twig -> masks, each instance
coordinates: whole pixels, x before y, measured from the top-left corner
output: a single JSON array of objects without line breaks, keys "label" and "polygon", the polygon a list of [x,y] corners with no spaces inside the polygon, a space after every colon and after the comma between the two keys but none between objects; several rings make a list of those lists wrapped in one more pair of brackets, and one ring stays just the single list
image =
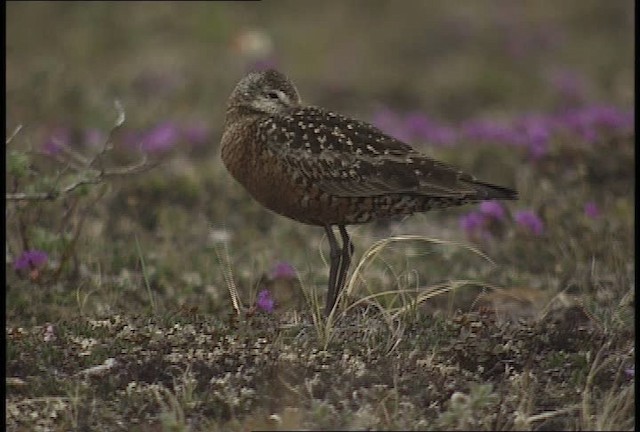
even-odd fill
[{"label": "twig", "polygon": [[[101,167],[98,169],[94,167],[104,154],[110,151],[114,133],[123,125],[126,118],[125,112],[120,102],[116,99],[115,106],[118,115],[116,121],[103,145],[101,150],[90,159],[73,150],[63,143],[57,143],[63,151],[66,157],[54,156],[57,161],[66,165],[56,178],[54,184],[57,185],[63,173],[70,169],[85,175],[81,179],[59,189],[55,189],[47,192],[34,192],[28,193],[24,192],[6,193],[6,201],[40,201],[47,200],[51,201],[68,194],[85,185],[98,184],[110,177],[133,175],[155,167],[158,163],[149,163],[146,154],[142,154],[142,158],[135,164],[123,167],[117,167],[107,170]],[[7,141],[7,143],[19,132],[21,124]]]},{"label": "twig", "polygon": [[153,163],[149,163],[145,154],[138,163],[124,167],[101,171],[93,170],[93,176],[88,178],[84,178],[68,185],[62,189],[45,192],[23,193],[6,193],[6,200],[11,201],[23,201],[54,200],[62,196],[70,193],[84,185],[100,183],[107,178],[114,177],[119,177],[137,174],[153,168],[158,165],[158,162]]},{"label": "twig", "polygon": [[6,139],[5,144],[6,145],[10,144],[10,143],[21,130],[23,127],[22,123],[21,125],[20,123],[14,130],[10,136]]},{"label": "twig", "polygon": [[16,193],[6,194],[6,200],[11,201],[54,200],[63,195],[67,194],[84,185],[89,184],[98,184],[102,179],[100,176],[89,179],[84,179],[73,183],[61,190],[58,190],[46,192],[24,193]]},{"label": "twig", "polygon": [[114,125],[109,132],[108,136],[103,145],[101,150],[96,154],[88,164],[88,167],[93,167],[98,160],[100,160],[103,155],[113,147],[109,144],[112,144],[114,134],[123,125],[126,118],[125,112],[123,107],[121,103],[117,100],[114,101],[115,108],[118,113],[118,116]]}]

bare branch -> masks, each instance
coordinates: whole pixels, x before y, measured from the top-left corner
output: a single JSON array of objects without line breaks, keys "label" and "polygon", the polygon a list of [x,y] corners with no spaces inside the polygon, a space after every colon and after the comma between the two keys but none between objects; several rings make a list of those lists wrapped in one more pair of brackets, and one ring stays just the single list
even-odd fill
[{"label": "bare branch", "polygon": [[14,130],[10,136],[6,139],[5,144],[6,145],[10,144],[10,143],[21,130],[23,127],[22,123],[21,125],[20,123]]},{"label": "bare branch", "polygon": [[6,200],[11,201],[26,201],[49,200],[54,200],[63,195],[69,194],[83,185],[96,184],[100,183],[109,177],[120,177],[137,174],[148,170],[156,166],[159,163],[148,163],[146,154],[138,163],[124,167],[111,169],[112,170],[98,171],[94,170],[91,177],[87,177],[72,183],[61,189],[46,192],[24,193],[10,193],[6,194]]},{"label": "bare branch", "polygon": [[[60,147],[64,154],[70,157],[74,162],[78,163],[82,166],[75,169],[79,170],[89,165],[90,161],[85,156],[74,150],[64,143],[56,141],[56,144]],[[65,161],[71,163],[70,159]]]},{"label": "bare branch", "polygon": [[[115,107],[118,114],[114,125],[110,131],[100,151],[90,159],[74,150],[64,143],[55,142],[62,150],[62,154],[46,155],[53,158],[59,163],[64,164],[64,168],[59,172],[54,181],[54,185],[58,185],[63,174],[71,169],[80,174],[82,178],[67,185],[47,192],[27,192],[6,193],[6,201],[32,201],[55,200],[60,197],[71,193],[85,185],[99,184],[107,178],[120,177],[137,174],[148,170],[158,165],[158,162],[149,163],[147,156],[144,152],[139,161],[131,165],[108,169],[93,166],[101,160],[102,156],[112,149],[112,140],[115,133],[124,123],[126,116],[121,103],[116,99]],[[21,127],[20,125],[7,141],[14,137]]]},{"label": "bare branch", "polygon": [[115,108],[118,114],[116,121],[114,125],[110,130],[101,150],[88,162],[88,167],[92,167],[100,160],[102,156],[112,148],[113,137],[116,131],[122,127],[126,118],[125,111],[120,101],[116,99],[114,102]]},{"label": "bare branch", "polygon": [[147,171],[159,165],[160,161],[149,162],[146,154],[143,154],[141,159],[136,163],[125,167],[115,168],[107,170],[100,172],[100,177],[110,177],[131,175],[136,174]]},{"label": "bare branch", "polygon": [[54,200],[61,196],[69,193],[86,184],[97,184],[102,180],[100,176],[91,178],[80,180],[71,184],[60,190],[54,190],[47,192],[21,193],[12,193],[6,194],[6,200],[11,201],[23,201]]},{"label": "bare branch", "polygon": [[118,116],[115,125],[114,129],[116,129],[120,127],[124,124],[126,118],[125,111],[121,103],[117,98],[114,102],[115,108],[118,113]]}]

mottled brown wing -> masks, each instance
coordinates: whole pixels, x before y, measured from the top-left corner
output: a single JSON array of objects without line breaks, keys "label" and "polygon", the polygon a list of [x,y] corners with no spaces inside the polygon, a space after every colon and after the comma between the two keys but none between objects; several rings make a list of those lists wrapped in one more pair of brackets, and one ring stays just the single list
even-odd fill
[{"label": "mottled brown wing", "polygon": [[325,192],[338,196],[375,196],[396,193],[409,193],[441,197],[460,197],[472,194],[476,191],[469,182],[474,182],[473,178],[445,164],[436,161],[417,152],[411,147],[387,135],[369,124],[314,107],[300,108],[285,116],[274,116],[260,123],[259,132],[272,151],[288,164],[290,168],[303,175]]}]

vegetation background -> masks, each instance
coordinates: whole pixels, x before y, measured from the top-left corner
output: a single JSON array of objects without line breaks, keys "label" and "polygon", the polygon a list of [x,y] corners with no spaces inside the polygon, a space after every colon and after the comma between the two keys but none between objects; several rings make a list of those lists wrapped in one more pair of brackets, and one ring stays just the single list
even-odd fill
[{"label": "vegetation background", "polygon": [[[566,0],[562,2],[448,1],[400,2],[370,0],[343,2],[7,2],[6,109],[6,268],[7,426],[9,430],[166,430],[345,429],[630,430],[634,427],[634,98],[634,2],[629,1]],[[322,230],[289,221],[258,206],[225,170],[218,155],[226,98],[245,72],[276,66],[295,81],[304,101],[366,120],[423,151],[488,181],[518,188],[519,202],[454,209],[351,228],[357,250],[348,298],[327,322],[316,309],[327,281],[327,243]],[[238,316],[230,295],[236,290],[243,310]]]}]

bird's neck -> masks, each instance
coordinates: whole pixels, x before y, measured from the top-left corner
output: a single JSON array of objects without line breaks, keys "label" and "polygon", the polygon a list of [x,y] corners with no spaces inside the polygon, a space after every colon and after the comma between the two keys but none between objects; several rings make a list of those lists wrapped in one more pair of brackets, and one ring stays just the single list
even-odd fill
[{"label": "bird's neck", "polygon": [[225,126],[233,124],[240,121],[244,122],[258,119],[259,117],[264,115],[264,114],[252,108],[243,106],[233,106],[227,108],[226,112],[225,121]]}]

